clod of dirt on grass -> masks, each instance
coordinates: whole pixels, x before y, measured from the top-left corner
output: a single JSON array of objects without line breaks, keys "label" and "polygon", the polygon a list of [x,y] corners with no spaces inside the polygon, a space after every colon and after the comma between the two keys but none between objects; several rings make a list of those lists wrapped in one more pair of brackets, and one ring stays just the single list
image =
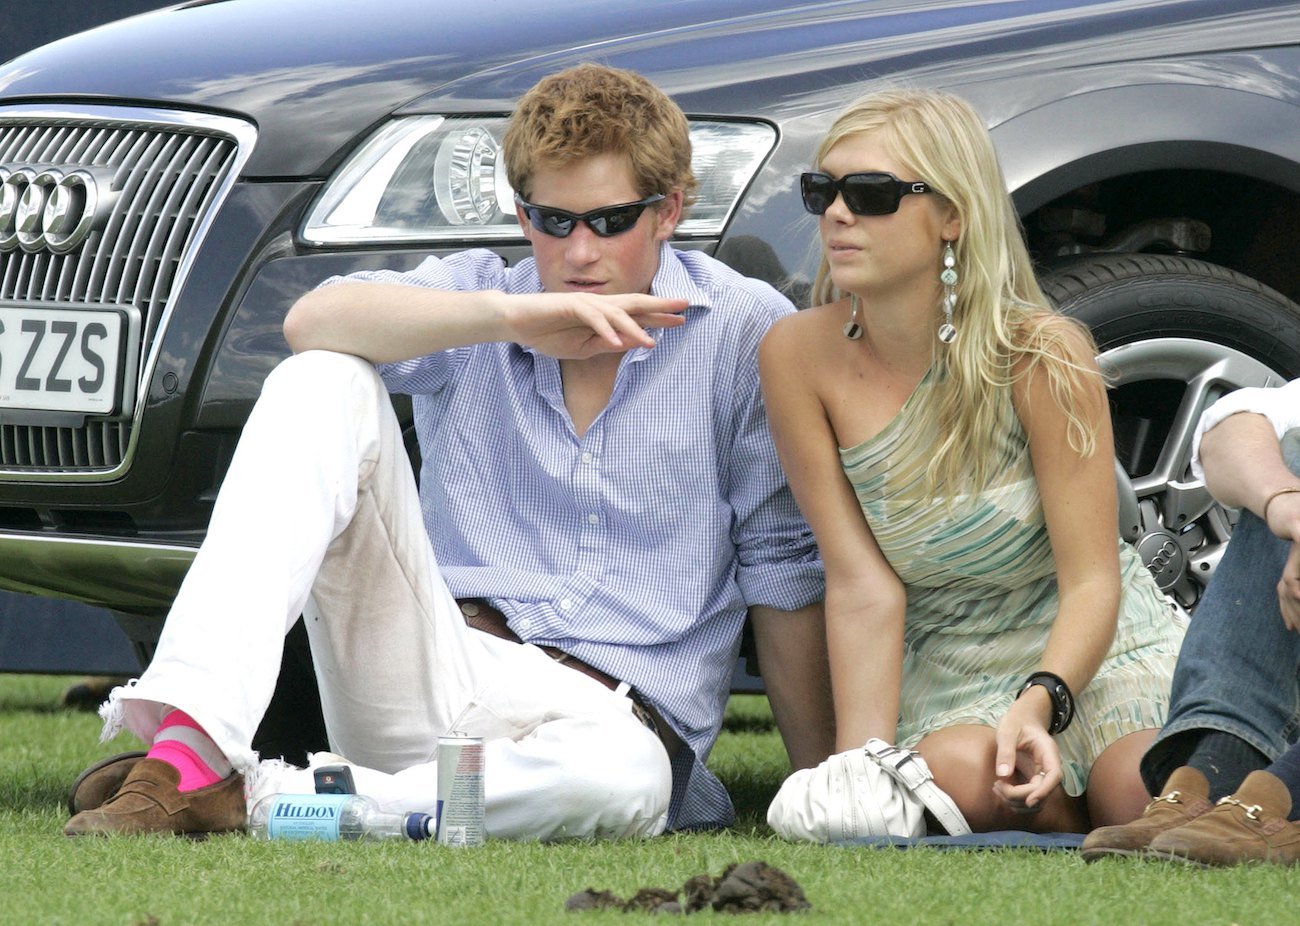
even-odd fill
[{"label": "clod of dirt on grass", "polygon": [[811,906],[798,883],[783,871],[762,861],[752,861],[729,865],[717,879],[705,874],[693,876],[677,891],[660,888],[642,888],[631,898],[625,901],[610,892],[591,888],[571,895],[565,902],[565,910],[618,909],[626,912],[691,913],[706,909],[734,913],[757,912],[794,912],[808,910]]}]

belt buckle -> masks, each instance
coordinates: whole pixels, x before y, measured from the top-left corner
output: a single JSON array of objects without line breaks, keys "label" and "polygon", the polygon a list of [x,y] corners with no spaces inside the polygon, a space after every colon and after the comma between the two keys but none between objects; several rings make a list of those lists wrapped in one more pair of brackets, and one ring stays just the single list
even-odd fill
[{"label": "belt buckle", "polygon": [[661,738],[656,722],[644,705],[630,692],[628,696],[632,706],[632,712],[635,717],[654,734],[657,738]]}]

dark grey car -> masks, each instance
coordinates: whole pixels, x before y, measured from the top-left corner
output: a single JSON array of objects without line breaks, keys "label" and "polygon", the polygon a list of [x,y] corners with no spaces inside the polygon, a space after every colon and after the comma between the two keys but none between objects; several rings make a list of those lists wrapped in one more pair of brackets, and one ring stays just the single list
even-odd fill
[{"label": "dark grey car", "polygon": [[1204,0],[962,2],[719,0],[636,3],[494,0],[456,5],[414,0],[224,0],[188,3],[61,40],[0,66],[0,587],[71,598],[112,609],[141,641],[152,637],[199,542],[241,426],[266,374],[287,352],[279,324],[292,299],[327,275],[368,267],[411,267],[427,254],[486,244],[511,261],[524,253],[496,145],[512,100],[543,73],[586,58],[641,70],[671,93],[692,117],[702,197],[679,239],[806,299],[816,227],[800,206],[794,181],[835,111],[880,83],[946,87],[972,100],[988,121],[1049,293],[1093,327],[1112,375],[1117,444],[1140,503],[1125,526],[1167,592],[1192,608],[1230,530],[1230,520],[1186,469],[1190,429],[1200,408],[1226,390],[1300,376],[1300,283],[1292,264],[1300,217],[1300,3]]}]

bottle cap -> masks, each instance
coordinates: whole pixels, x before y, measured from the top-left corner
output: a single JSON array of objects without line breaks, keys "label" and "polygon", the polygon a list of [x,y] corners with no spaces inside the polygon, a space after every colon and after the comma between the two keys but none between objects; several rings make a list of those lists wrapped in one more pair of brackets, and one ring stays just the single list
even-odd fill
[{"label": "bottle cap", "polygon": [[413,840],[423,840],[429,838],[433,835],[431,824],[433,818],[428,813],[413,812],[406,815],[405,824],[406,835]]}]

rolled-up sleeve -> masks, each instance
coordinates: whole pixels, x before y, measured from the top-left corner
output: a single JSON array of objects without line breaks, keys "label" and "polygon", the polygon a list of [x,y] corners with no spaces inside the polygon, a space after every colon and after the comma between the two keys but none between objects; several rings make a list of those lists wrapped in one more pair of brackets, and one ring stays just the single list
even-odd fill
[{"label": "rolled-up sleeve", "polygon": [[758,381],[757,360],[738,371],[736,419],[737,429],[729,460],[727,494],[736,518],[733,537],[737,551],[738,572],[737,581],[747,606],[761,605],[783,610],[796,610],[824,598],[824,576],[821,560],[811,531],[801,515],[778,462]]},{"label": "rolled-up sleeve", "polygon": [[1279,440],[1287,431],[1300,426],[1300,378],[1279,387],[1249,387],[1236,390],[1224,396],[1203,412],[1193,437],[1191,464],[1192,471],[1196,478],[1204,480],[1205,476],[1200,461],[1200,446],[1204,434],[1231,415],[1239,413],[1251,413],[1263,415],[1269,420]]}]

